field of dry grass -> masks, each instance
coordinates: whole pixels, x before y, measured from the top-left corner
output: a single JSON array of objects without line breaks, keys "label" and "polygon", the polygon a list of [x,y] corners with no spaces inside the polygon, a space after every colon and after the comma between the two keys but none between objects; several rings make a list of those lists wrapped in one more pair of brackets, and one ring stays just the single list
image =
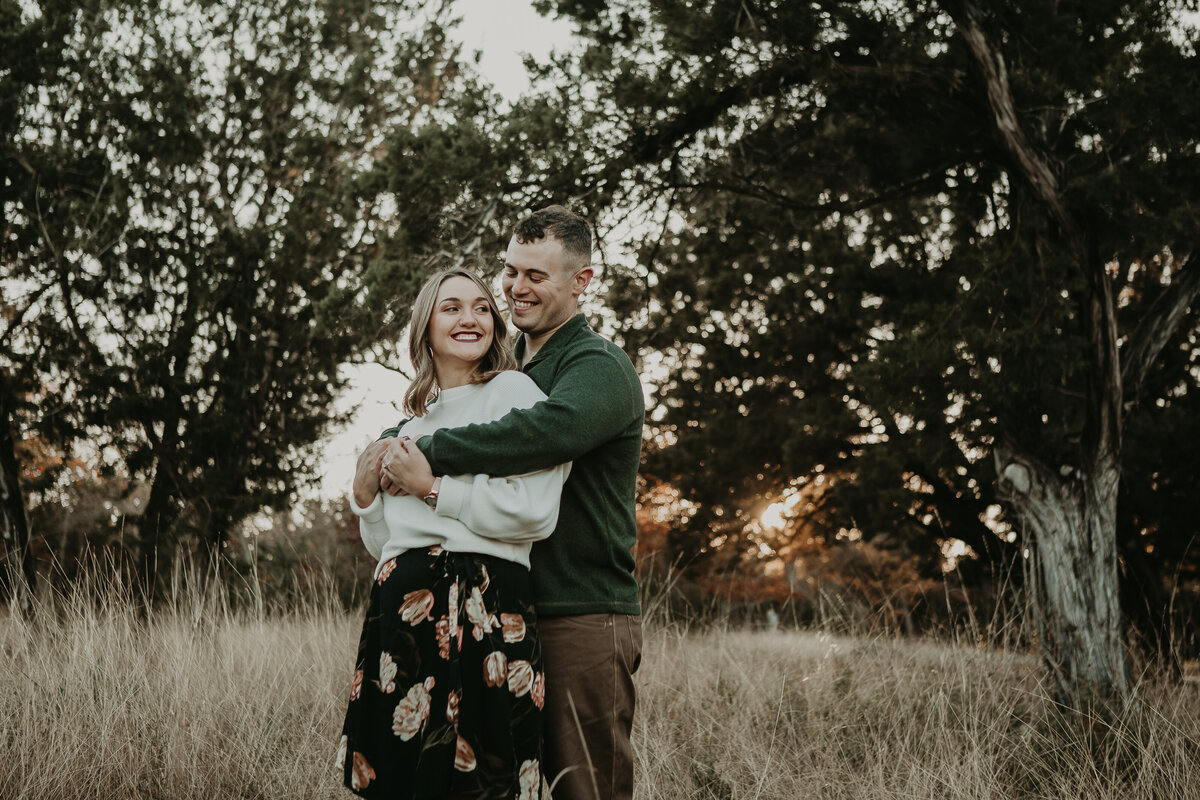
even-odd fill
[{"label": "field of dry grass", "polygon": [[923,643],[886,638],[852,639],[805,632],[744,632],[681,633],[656,630],[648,640],[638,734],[642,798],[847,798],[960,798],[974,800],[1009,798],[1200,798],[1200,687],[1141,684],[1141,704],[1107,724],[1058,708],[1050,699],[1036,659],[966,645]]},{"label": "field of dry grass", "polygon": [[[635,734],[638,757],[638,800],[728,800],[818,798],[1200,798],[1200,687],[1142,681],[1139,704],[1109,726],[1055,709],[1032,658],[963,644],[912,642],[889,637],[839,638],[816,632],[692,631],[653,620],[647,627]],[[0,798],[81,798],[348,798],[332,765],[360,619],[317,600],[283,615],[241,610],[185,592],[180,602],[163,604],[143,620],[133,604],[111,593],[100,603],[83,593],[41,602],[34,620],[0,611],[0,638],[5,668],[0,679]]]}]

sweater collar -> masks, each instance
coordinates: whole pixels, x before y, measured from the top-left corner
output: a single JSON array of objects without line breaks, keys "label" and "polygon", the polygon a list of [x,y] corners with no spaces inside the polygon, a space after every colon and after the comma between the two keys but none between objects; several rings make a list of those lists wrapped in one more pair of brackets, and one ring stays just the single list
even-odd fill
[{"label": "sweater collar", "polygon": [[469,383],[447,389],[440,389],[437,394],[436,400],[443,405],[474,393],[483,385],[479,383]]},{"label": "sweater collar", "polygon": [[[566,345],[580,330],[588,327],[586,317],[581,311],[562,325],[542,346],[525,366],[525,368],[539,361],[547,354]],[[513,350],[519,363],[522,359],[527,343],[526,335],[521,334]]]}]

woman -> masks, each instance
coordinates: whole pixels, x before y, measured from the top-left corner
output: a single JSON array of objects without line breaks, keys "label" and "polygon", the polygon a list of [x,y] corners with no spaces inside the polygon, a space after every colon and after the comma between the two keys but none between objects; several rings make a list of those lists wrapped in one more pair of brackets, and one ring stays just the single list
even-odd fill
[{"label": "woman", "polygon": [[[346,785],[363,797],[415,800],[432,797],[535,798],[540,794],[541,711],[545,687],[528,570],[530,545],[553,532],[568,465],[512,478],[492,478],[483,475],[435,477],[411,440],[442,428],[495,420],[513,408],[530,406],[545,397],[529,377],[516,370],[504,322],[490,289],[469,270],[451,269],[433,275],[417,295],[409,327],[409,351],[416,373],[404,400],[411,418],[366,449],[358,464],[352,500],[365,546],[379,560],[360,643],[338,758]],[[404,489],[396,496],[380,491],[380,481]]]}]

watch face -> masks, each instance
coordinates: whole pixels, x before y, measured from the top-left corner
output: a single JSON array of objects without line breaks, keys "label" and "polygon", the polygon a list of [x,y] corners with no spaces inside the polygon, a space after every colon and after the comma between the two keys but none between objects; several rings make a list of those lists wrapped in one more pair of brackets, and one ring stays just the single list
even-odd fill
[{"label": "watch face", "polygon": [[426,505],[433,509],[436,509],[437,503],[437,495],[431,495],[424,496],[423,500]]}]

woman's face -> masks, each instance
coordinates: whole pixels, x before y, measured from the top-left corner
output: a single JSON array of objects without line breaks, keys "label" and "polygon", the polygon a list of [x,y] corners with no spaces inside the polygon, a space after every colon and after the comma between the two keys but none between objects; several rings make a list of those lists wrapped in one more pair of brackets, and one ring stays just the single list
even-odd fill
[{"label": "woman's face", "polygon": [[492,344],[494,323],[487,295],[470,279],[455,275],[443,282],[439,288],[428,330],[430,346],[436,367],[440,370],[468,368],[473,370],[479,365]]}]

